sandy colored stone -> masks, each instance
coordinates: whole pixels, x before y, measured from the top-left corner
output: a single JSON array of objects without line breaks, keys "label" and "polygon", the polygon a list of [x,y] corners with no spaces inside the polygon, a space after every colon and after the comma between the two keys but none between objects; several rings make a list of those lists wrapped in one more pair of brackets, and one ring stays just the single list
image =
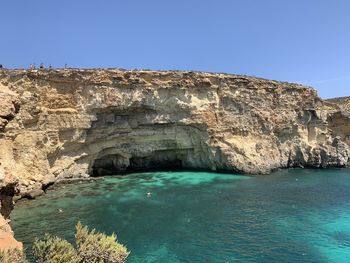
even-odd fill
[{"label": "sandy colored stone", "polygon": [[[200,169],[258,174],[266,174],[278,168],[301,167],[344,167],[350,164],[350,105],[348,97],[325,101],[321,100],[314,89],[300,85],[245,76],[182,71],[160,71],[101,69],[82,70],[76,69],[59,70],[4,70],[0,72],[0,185],[1,194],[0,202],[3,215],[8,216],[12,208],[13,195],[32,197],[42,194],[44,189],[57,180],[81,178],[120,171],[165,167],[172,168]],[[13,238],[9,231],[2,231],[0,235],[0,246],[20,246]]]},{"label": "sandy colored stone", "polygon": [[10,226],[9,225],[7,220],[5,220],[0,214],[0,251],[11,249],[18,249],[22,250],[23,248],[23,244],[20,242],[19,242],[14,238],[13,233]]},{"label": "sandy colored stone", "polygon": [[103,69],[84,70],[68,69],[64,70],[7,70],[0,73],[0,98],[4,103],[3,114],[9,116],[0,138],[0,161],[2,165],[2,177],[17,179],[20,195],[27,196],[36,195],[41,189],[59,179],[76,178],[130,169],[140,169],[171,165],[187,168],[260,174],[266,174],[275,169],[293,167],[342,167],[349,164],[350,120],[346,114],[349,104],[321,100],[312,88],[299,85],[244,76],[195,72]]}]

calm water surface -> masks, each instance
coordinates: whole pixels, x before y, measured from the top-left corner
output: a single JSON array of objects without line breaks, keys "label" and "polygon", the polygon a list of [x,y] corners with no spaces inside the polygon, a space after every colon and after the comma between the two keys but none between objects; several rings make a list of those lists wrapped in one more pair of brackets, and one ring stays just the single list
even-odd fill
[{"label": "calm water surface", "polygon": [[[297,169],[278,172],[268,176],[253,177],[224,174],[196,172],[159,172],[132,174],[122,177],[106,177],[100,180],[59,186],[36,200],[20,202],[16,207],[12,215],[12,223],[17,239],[22,240],[27,248],[31,247],[33,240],[47,232],[64,237],[72,241],[74,237],[74,227],[77,221],[107,233],[116,232],[120,242],[124,243],[131,252],[128,263],[169,262],[173,263],[182,262],[306,262],[350,262],[350,170],[305,170]],[[147,197],[147,192],[152,192],[151,197]],[[60,207],[65,212],[59,213]]]}]

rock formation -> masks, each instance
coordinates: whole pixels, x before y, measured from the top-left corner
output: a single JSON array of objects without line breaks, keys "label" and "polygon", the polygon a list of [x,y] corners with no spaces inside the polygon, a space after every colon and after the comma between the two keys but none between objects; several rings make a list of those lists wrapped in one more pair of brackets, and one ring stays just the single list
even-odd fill
[{"label": "rock formation", "polygon": [[134,71],[110,69],[83,70],[75,69],[59,70],[0,70],[0,177],[3,187],[16,181],[16,193],[23,197],[34,197],[41,194],[48,185],[60,179],[77,178],[143,169],[168,168],[200,169],[258,174],[266,174],[277,168],[300,167],[344,167],[350,163],[350,128],[349,103],[344,99],[340,101],[321,101],[314,89],[300,85],[235,75],[169,71]]},{"label": "rock formation", "polygon": [[350,164],[350,107],[348,97],[327,101],[321,100],[314,89],[305,86],[244,76],[193,72],[98,69],[91,70],[66,69],[62,70],[0,70],[0,212],[6,219],[12,207],[13,195],[32,198],[43,193],[47,186],[61,179],[76,178],[147,169],[198,169],[259,174],[266,174],[277,168],[300,167],[344,167]]}]

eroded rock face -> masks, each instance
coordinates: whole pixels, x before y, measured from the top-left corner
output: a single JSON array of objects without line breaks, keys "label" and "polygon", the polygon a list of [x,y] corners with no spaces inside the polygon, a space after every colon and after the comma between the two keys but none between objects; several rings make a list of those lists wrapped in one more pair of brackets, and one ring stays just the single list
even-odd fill
[{"label": "eroded rock face", "polygon": [[16,181],[6,184],[6,186],[3,181],[2,186],[0,190],[0,251],[11,249],[17,249],[22,250],[23,244],[15,239],[13,232],[9,224],[10,220],[9,221],[9,216],[13,208],[13,197],[15,193]]},{"label": "eroded rock face", "polygon": [[278,168],[297,167],[342,167],[349,164],[350,148],[350,120],[346,112],[347,106],[340,107],[334,103],[322,101],[313,89],[299,85],[234,75],[188,72],[105,70],[100,69],[92,70],[67,69],[63,70],[13,70],[0,72],[0,83],[5,95],[0,94],[0,101],[5,105],[0,112],[0,117],[6,121],[6,126],[0,123],[0,177],[18,181],[17,188],[21,196],[35,197],[49,184],[58,179],[84,177],[126,171],[159,168],[186,168],[264,174]]},{"label": "eroded rock face", "polygon": [[14,237],[14,235],[9,224],[9,220],[4,219],[4,218],[1,214],[0,217],[0,251],[3,251],[11,249],[17,249],[21,250],[23,249],[23,245],[22,243],[17,241]]},{"label": "eroded rock face", "polygon": [[18,112],[19,108],[19,102],[15,93],[9,90],[7,87],[0,85],[0,100],[1,104],[0,111],[0,132],[3,132],[8,122],[13,119],[16,113]]},{"label": "eroded rock face", "polygon": [[333,113],[329,115],[329,119],[328,120],[330,129],[333,136],[337,136],[340,137],[341,141],[345,142],[346,144],[350,145],[350,136],[349,132],[350,128],[350,97],[346,97],[342,98],[337,98],[329,100],[328,101],[332,103],[336,109]]}]

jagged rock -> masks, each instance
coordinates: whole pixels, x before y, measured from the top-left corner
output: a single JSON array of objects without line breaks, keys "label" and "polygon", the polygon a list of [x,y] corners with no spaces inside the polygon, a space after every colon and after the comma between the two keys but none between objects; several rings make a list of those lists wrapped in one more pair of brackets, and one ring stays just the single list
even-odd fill
[{"label": "jagged rock", "polygon": [[23,244],[15,239],[13,233],[9,224],[9,221],[4,219],[3,216],[0,215],[0,251],[2,251],[12,249],[17,249],[22,250],[23,248]]},{"label": "jagged rock", "polygon": [[299,167],[342,167],[349,164],[350,126],[348,102],[321,101],[314,89],[300,85],[235,75],[172,71],[138,71],[97,69],[93,70],[66,69],[62,70],[5,70],[0,72],[0,100],[3,106],[1,110],[0,157],[2,177],[18,180],[17,188],[21,196],[36,196],[42,193],[46,186],[60,179],[77,178],[134,170],[163,168],[168,169],[186,168],[264,174],[278,168]]},{"label": "jagged rock", "polygon": [[11,249],[22,249],[23,247],[22,243],[17,241],[14,237],[13,233],[9,224],[9,216],[13,208],[13,197],[16,192],[16,181],[9,182],[5,183],[2,180],[0,191],[0,251]]},{"label": "jagged rock", "polygon": [[31,190],[24,196],[30,199],[34,199],[39,196],[43,194],[45,192],[41,189],[36,188]]},{"label": "jagged rock", "polygon": [[5,87],[1,85],[0,86],[0,100],[1,104],[0,111],[0,132],[2,132],[6,126],[9,121],[12,120],[19,109],[19,103],[16,94]]}]

